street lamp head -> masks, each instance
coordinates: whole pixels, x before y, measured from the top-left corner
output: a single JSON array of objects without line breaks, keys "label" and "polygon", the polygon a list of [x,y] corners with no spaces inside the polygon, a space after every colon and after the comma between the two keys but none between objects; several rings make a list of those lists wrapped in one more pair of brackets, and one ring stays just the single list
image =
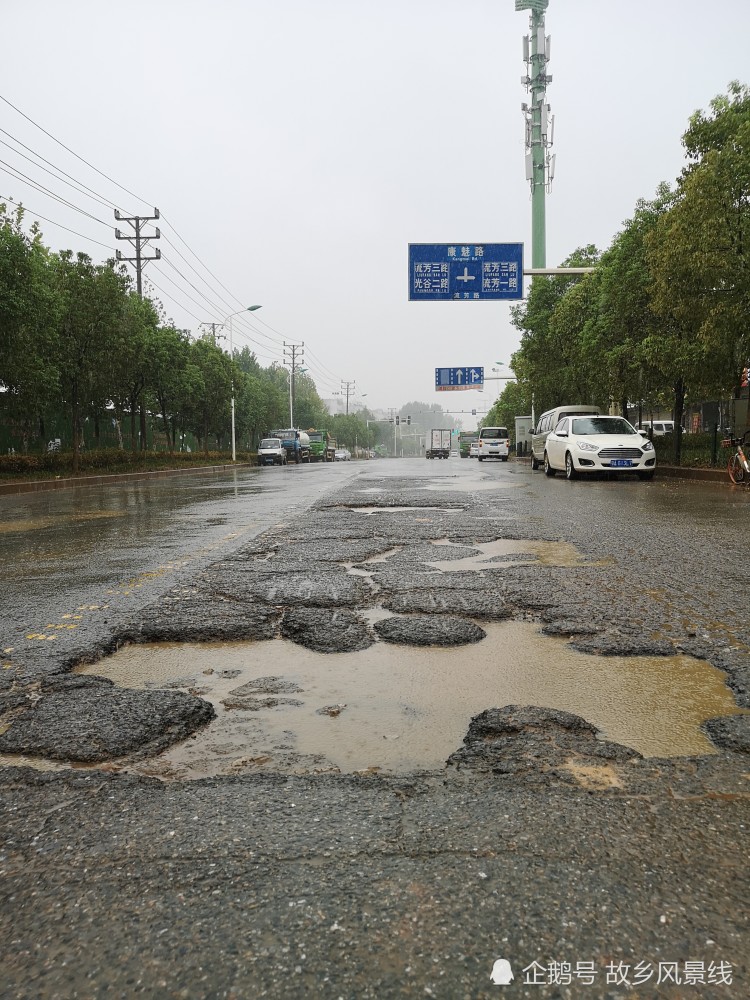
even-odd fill
[{"label": "street lamp head", "polygon": [[246,311],[254,311],[260,309],[262,306],[258,304],[254,305],[252,305],[248,307],[247,307]]}]

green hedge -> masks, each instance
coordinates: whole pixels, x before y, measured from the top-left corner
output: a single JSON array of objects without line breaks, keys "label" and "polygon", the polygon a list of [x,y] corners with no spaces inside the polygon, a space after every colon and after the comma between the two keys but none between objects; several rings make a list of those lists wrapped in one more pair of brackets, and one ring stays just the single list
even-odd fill
[{"label": "green hedge", "polygon": [[[681,444],[681,466],[699,468],[722,467],[726,465],[734,448],[721,448],[722,434],[717,438],[717,455],[715,463],[712,467],[712,452],[714,437],[712,432],[694,434],[690,433],[683,433]],[[674,464],[674,439],[672,434],[653,438],[658,462],[665,465]]]},{"label": "green hedge", "polygon": [[[79,459],[79,475],[101,475],[230,464],[231,458],[229,452],[176,452],[172,455],[164,452],[148,452],[135,454],[114,449],[81,452]],[[0,455],[0,480],[37,479],[72,476],[73,460],[72,452],[52,452],[43,454],[22,454]],[[254,461],[256,455],[248,453],[237,453],[238,463]]]}]

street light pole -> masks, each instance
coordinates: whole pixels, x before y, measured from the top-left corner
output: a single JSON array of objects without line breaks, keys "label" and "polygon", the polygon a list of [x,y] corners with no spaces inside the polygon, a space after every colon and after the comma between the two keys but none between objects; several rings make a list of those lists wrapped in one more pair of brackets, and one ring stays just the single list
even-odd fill
[{"label": "street light pole", "polygon": [[[234,378],[232,374],[231,385],[231,431],[232,453],[232,462],[236,462],[236,444],[235,421],[235,397]],[[246,311],[254,311],[262,307],[259,305],[253,305],[236,311],[228,316],[224,322],[228,322],[229,328],[230,358],[233,364],[233,328],[232,321],[234,317]]]}]

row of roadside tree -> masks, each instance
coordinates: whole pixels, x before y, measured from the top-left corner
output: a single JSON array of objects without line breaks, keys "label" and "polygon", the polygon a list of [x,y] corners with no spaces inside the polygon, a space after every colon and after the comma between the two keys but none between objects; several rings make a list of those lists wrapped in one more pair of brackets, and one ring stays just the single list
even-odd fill
[{"label": "row of roadside tree", "polygon": [[[37,224],[27,225],[22,208],[11,212],[0,203],[0,442],[19,457],[42,452],[59,435],[63,452],[72,452],[72,472],[78,472],[81,452],[114,447],[120,451],[143,452],[149,447],[170,452],[180,451],[190,439],[204,453],[230,450],[231,398],[235,397],[236,437],[239,453],[251,451],[269,430],[290,425],[289,370],[280,363],[263,367],[249,348],[238,349],[230,358],[211,333],[197,337],[167,321],[159,301],[137,295],[127,270],[113,260],[98,264],[82,253],[50,251]],[[413,402],[401,408],[401,417],[413,414],[413,426],[394,431],[393,420],[378,419],[367,409],[331,416],[309,373],[298,371],[294,380],[294,422],[299,428],[326,428],[339,445],[355,450],[378,447],[381,454],[420,453],[430,426],[454,426],[438,405]]]},{"label": "row of roadside tree", "polygon": [[[581,278],[561,276],[534,278],[526,301],[513,310],[513,321],[521,334],[521,346],[511,359],[517,381],[509,383],[483,423],[512,425],[514,416],[541,411],[567,402],[587,402],[618,409],[625,415],[638,403],[669,410],[679,427],[687,402],[737,398],[750,354],[750,89],[736,82],[710,103],[709,112],[695,112],[682,138],[687,163],[675,186],[660,185],[653,200],[639,200],[633,214],[603,253],[592,245],[574,251],[561,266],[594,266],[594,272]],[[681,434],[676,434],[674,459],[680,461]]]}]

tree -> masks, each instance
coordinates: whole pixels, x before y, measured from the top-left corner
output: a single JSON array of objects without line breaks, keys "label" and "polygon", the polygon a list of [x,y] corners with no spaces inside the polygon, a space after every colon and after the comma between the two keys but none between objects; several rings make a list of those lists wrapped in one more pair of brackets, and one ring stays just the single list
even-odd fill
[{"label": "tree", "polygon": [[175,450],[178,425],[182,412],[190,399],[196,396],[198,377],[198,370],[190,362],[191,355],[189,334],[170,325],[158,328],[150,342],[148,352],[148,374],[147,389],[154,399],[161,415],[168,446],[171,453]]},{"label": "tree", "polygon": [[233,361],[209,338],[202,338],[190,344],[190,365],[192,369],[188,375],[194,390],[193,395],[184,404],[187,426],[202,443],[204,452],[208,453],[210,436],[215,436],[218,442],[219,437],[228,433],[230,422],[230,408]]},{"label": "tree", "polygon": [[[582,392],[587,398],[575,398],[581,402],[589,402],[592,394],[592,386],[596,384],[581,368],[579,347],[572,338],[572,330],[580,332],[585,317],[579,291],[572,299],[570,305],[557,312],[566,295],[575,289],[580,279],[573,276],[534,277],[527,301],[512,310],[512,321],[521,333],[521,346],[512,358],[512,366],[520,384],[525,387],[529,395],[533,392],[537,412],[562,404]],[[577,250],[564,261],[562,266],[587,266],[595,264],[600,258],[599,251],[592,245]]]},{"label": "tree", "polygon": [[[681,421],[683,400],[689,387],[694,396],[728,394],[738,385],[740,372],[750,352],[747,318],[750,306],[750,90],[734,82],[727,93],[713,99],[710,114],[695,112],[682,139],[690,162],[681,175],[676,201],[649,240],[649,255],[654,274],[653,307],[664,322],[670,343],[667,347],[668,371],[675,390],[675,422]],[[675,459],[679,461],[680,438],[677,434]]]},{"label": "tree", "polygon": [[39,420],[43,432],[42,414],[51,399],[57,398],[59,391],[59,374],[55,363],[56,303],[50,280],[49,255],[36,226],[32,226],[30,235],[23,230],[23,211],[20,207],[13,215],[7,214],[5,205],[0,203],[0,384],[7,390],[2,395],[3,407],[10,418],[18,424],[26,447],[31,436],[34,421]]},{"label": "tree", "polygon": [[516,416],[530,415],[532,408],[532,404],[530,387],[517,381],[509,381],[501,392],[500,396],[490,409],[485,418],[480,421],[480,426],[504,426],[514,429]]},{"label": "tree", "polygon": [[57,361],[64,398],[70,411],[73,431],[73,474],[78,472],[82,432],[81,407],[95,397],[99,372],[106,367],[107,354],[123,317],[127,292],[125,279],[108,265],[95,266],[87,255],[80,253],[74,257],[72,251],[64,251],[52,258],[55,291],[58,298],[58,312]]}]

